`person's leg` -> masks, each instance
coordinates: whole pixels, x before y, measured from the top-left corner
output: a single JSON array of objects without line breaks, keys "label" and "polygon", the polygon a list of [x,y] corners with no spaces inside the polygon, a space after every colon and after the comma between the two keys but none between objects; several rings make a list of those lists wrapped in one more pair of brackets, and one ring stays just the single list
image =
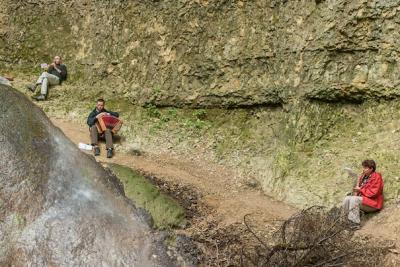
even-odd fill
[{"label": "person's leg", "polygon": [[47,74],[49,74],[47,72],[43,72],[39,77],[37,81],[36,80],[36,85],[40,84],[44,81],[42,80],[45,79]]},{"label": "person's leg", "polygon": [[348,220],[352,222],[358,224],[360,223],[360,208],[362,201],[362,197],[358,196],[349,196],[348,205]]},{"label": "person's leg", "polygon": [[91,144],[93,147],[93,152],[95,156],[101,155],[100,154],[100,148],[98,146],[98,139],[99,135],[98,130],[96,125],[94,125],[90,127],[90,130]]},{"label": "person's leg", "polygon": [[346,196],[343,201],[342,206],[344,215],[347,217],[349,212],[349,205],[351,196]]},{"label": "person's leg", "polygon": [[36,82],[36,83],[28,85],[27,86],[27,87],[30,91],[35,92],[37,86],[41,84],[42,84],[43,80],[44,78],[45,80],[46,74],[48,72],[43,72],[39,77]]},{"label": "person's leg", "polygon": [[58,85],[60,84],[60,80],[58,76],[51,74],[47,73],[47,75],[46,75],[49,85]]},{"label": "person's leg", "polygon": [[106,129],[105,133],[106,147],[108,149],[113,149],[113,140],[112,133],[110,129]]},{"label": "person's leg", "polygon": [[374,212],[378,211],[378,209],[365,205],[361,205],[360,208],[361,210],[368,213],[370,212]]},{"label": "person's leg", "polygon": [[45,73],[41,75],[42,79],[41,86],[41,95],[42,95],[46,96],[48,92],[48,86],[51,85],[58,85],[59,83],[59,79],[57,76],[47,73]]},{"label": "person's leg", "polygon": [[113,142],[112,137],[113,139],[112,133],[110,129],[106,129],[105,134],[106,143],[107,153],[107,158],[111,158],[113,155]]},{"label": "person's leg", "polygon": [[47,95],[48,85],[48,80],[49,79],[45,78],[42,80],[41,87],[41,92],[40,90],[41,95],[45,96]]},{"label": "person's leg", "polygon": [[96,125],[94,125],[90,127],[90,131],[91,143],[92,146],[97,146],[98,142],[98,131]]}]

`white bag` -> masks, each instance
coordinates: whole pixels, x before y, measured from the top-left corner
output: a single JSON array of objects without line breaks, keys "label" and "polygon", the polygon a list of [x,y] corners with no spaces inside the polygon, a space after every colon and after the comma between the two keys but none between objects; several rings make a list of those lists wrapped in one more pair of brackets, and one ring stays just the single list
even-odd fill
[{"label": "white bag", "polygon": [[81,143],[79,143],[78,147],[83,150],[92,150],[92,145]]}]

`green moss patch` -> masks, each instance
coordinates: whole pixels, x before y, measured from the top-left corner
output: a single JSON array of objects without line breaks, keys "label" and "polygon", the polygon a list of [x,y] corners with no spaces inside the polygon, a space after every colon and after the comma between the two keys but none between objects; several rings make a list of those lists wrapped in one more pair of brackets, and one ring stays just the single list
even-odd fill
[{"label": "green moss patch", "polygon": [[123,183],[126,196],[134,201],[138,207],[144,208],[145,210],[149,212],[153,219],[154,225],[158,228],[163,229],[182,226],[185,222],[185,211],[175,200],[159,191],[157,187],[137,172],[127,167],[116,164],[108,164],[108,166],[111,170],[121,181]]}]

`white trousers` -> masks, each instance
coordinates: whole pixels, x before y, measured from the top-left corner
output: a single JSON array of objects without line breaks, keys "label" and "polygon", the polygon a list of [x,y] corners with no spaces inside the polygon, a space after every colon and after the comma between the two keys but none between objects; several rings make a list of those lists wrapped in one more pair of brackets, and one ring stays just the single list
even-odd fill
[{"label": "white trousers", "polygon": [[366,212],[370,212],[377,211],[375,208],[364,205],[362,205],[362,197],[360,196],[346,196],[343,202],[343,210],[348,219],[349,220],[355,223],[359,224],[360,222],[360,209]]},{"label": "white trousers", "polygon": [[38,79],[36,83],[37,84],[41,84],[41,94],[43,95],[47,95],[49,85],[59,85],[60,81],[58,77],[54,75],[47,72],[43,72]]}]

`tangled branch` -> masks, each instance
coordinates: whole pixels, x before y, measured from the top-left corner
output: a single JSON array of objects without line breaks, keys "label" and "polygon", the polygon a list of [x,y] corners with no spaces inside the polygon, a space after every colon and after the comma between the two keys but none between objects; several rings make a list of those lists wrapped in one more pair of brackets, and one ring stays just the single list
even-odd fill
[{"label": "tangled branch", "polygon": [[254,240],[253,245],[246,244],[242,249],[241,262],[241,266],[315,266],[341,266],[346,264],[368,266],[376,266],[388,252],[390,246],[382,246],[372,245],[353,238],[354,231],[350,229],[348,224],[341,214],[341,212],[337,207],[328,211],[323,207],[317,206],[313,206],[294,215],[282,223],[278,230],[273,236],[269,238],[257,233],[256,228],[251,226],[249,219],[250,215],[244,216],[244,223],[248,232],[250,233]]}]

